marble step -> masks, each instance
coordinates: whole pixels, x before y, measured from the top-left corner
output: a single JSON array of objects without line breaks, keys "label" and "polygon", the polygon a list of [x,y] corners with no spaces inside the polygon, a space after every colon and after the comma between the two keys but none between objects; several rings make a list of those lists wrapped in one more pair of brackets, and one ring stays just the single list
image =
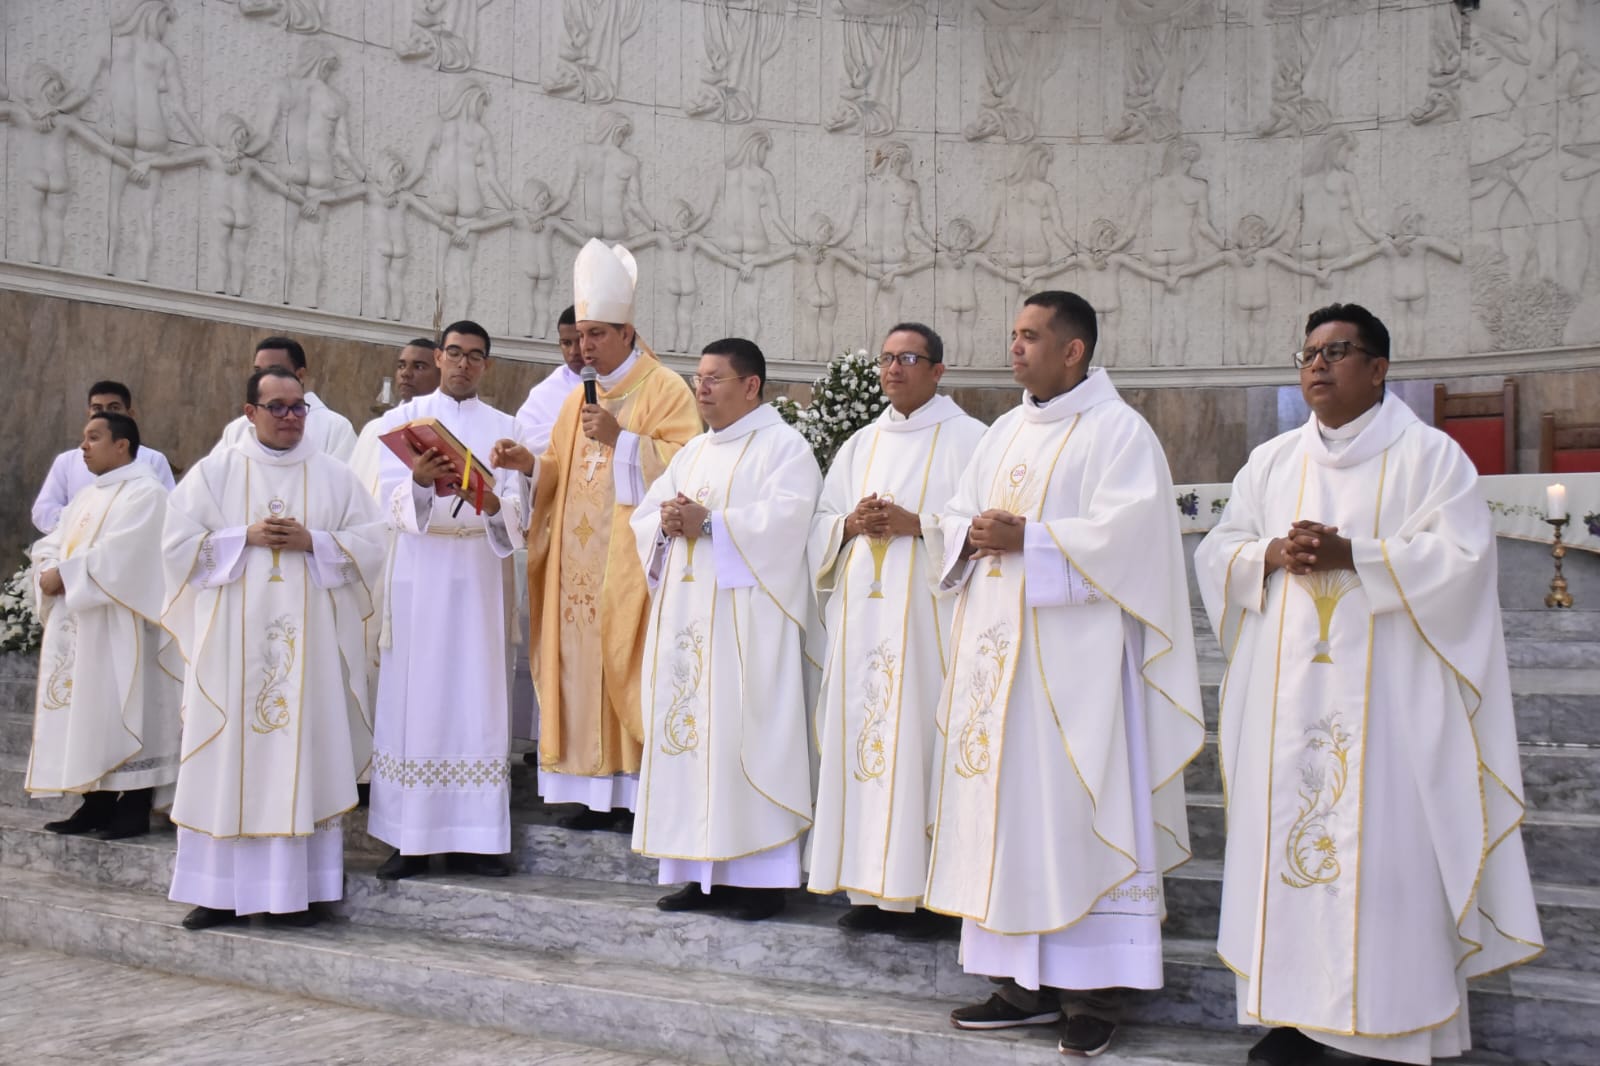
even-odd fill
[{"label": "marble step", "polygon": [[[665,1054],[705,1064],[772,1062],[808,1064],[915,1062],[935,1066],[973,1063],[1058,1064],[1054,1035],[1048,1029],[982,1034],[963,1033],[948,1025],[948,1010],[960,1001],[877,994],[844,987],[807,986],[682,968],[667,969],[491,943],[430,937],[409,929],[384,929],[340,922],[305,931],[252,924],[197,934],[181,930],[181,908],[144,894],[86,886],[48,875],[20,871],[0,886],[0,938],[28,946],[399,1014],[631,1052]],[[1241,1063],[1253,1035],[1233,1028],[1212,1033],[1129,1023],[1109,1063],[1148,1066]]]},{"label": "marble step", "polygon": [[[1592,744],[1600,740],[1600,662],[1592,668],[1513,668],[1510,673],[1518,738],[1523,743],[1560,744]],[[1215,732],[1217,725],[1217,704],[1223,663],[1202,661],[1199,665],[1204,719],[1208,730]]]},{"label": "marble step", "polygon": [[33,717],[31,708],[24,712],[0,712],[0,754],[14,754],[25,755],[29,752],[32,742]]},{"label": "marble step", "polygon": [[[1524,744],[1519,748],[1525,799],[1530,809],[1556,811],[1589,812],[1600,808],[1600,745],[1566,745]],[[1185,771],[1185,788],[1195,792],[1218,792],[1222,790],[1215,734],[1208,734],[1204,748]]]},{"label": "marble step", "polygon": [[23,807],[49,812],[54,816],[71,813],[80,802],[74,797],[49,797],[33,798],[25,789],[28,760],[27,749],[19,753],[5,752],[0,754],[0,804],[9,807]]},{"label": "marble step", "polygon": [[[1532,876],[1537,882],[1572,885],[1600,885],[1600,814],[1559,811],[1528,810],[1522,828],[1522,834]],[[1191,848],[1196,858],[1214,860],[1222,859],[1225,833],[1221,794],[1193,792],[1187,795]]]},{"label": "marble step", "polygon": [[[544,938],[531,945],[557,949],[572,920],[562,916],[567,905],[585,914],[617,908],[605,922],[631,955],[641,945],[668,952],[668,959],[687,953],[718,958],[734,969],[755,964],[755,955],[765,951],[767,976],[793,976],[793,968],[822,953],[838,956],[862,984],[886,991],[904,990],[907,981],[929,979],[941,994],[951,994],[962,977],[955,961],[955,943],[908,944],[889,938],[848,939],[834,928],[843,898],[791,893],[791,907],[781,919],[755,926],[739,927],[700,915],[660,915],[653,902],[666,891],[652,882],[598,882],[585,877],[585,863],[498,880],[433,876],[390,885],[370,876],[384,852],[350,849],[345,910],[355,920],[379,925],[414,924],[426,931],[500,939],[522,936]],[[71,876],[82,881],[164,894],[170,882],[175,836],[170,828],[133,840],[114,842],[51,834],[41,829],[45,814],[0,807],[0,865]],[[1535,885],[1547,947],[1542,965],[1600,973],[1600,887]],[[1168,875],[1166,937],[1215,940],[1221,892],[1221,863],[1195,859]],[[604,850],[606,834],[581,834],[560,830]],[[969,978],[969,994],[981,991]]]}]

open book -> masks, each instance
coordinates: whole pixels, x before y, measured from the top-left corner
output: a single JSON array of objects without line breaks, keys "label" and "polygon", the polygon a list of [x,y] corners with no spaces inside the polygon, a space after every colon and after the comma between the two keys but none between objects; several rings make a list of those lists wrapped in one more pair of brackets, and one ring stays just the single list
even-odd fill
[{"label": "open book", "polygon": [[432,448],[451,460],[455,471],[454,475],[435,480],[435,490],[438,496],[453,496],[458,488],[465,487],[474,501],[475,510],[481,511],[484,493],[494,490],[494,474],[486,461],[475,455],[445,426],[435,418],[425,417],[410,421],[380,436],[379,440],[410,468],[415,458]]}]

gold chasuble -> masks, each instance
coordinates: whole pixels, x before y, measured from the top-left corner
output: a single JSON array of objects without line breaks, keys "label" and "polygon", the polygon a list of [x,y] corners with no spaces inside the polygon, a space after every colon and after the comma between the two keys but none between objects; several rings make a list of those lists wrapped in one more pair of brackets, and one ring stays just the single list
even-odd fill
[{"label": "gold chasuble", "polygon": [[[1507,663],[1498,602],[1495,537],[1467,455],[1391,394],[1343,434],[1308,423],[1257,448],[1235,480],[1223,518],[1196,551],[1195,568],[1205,605],[1229,662],[1220,695],[1218,731],[1228,825],[1218,952],[1239,978],[1239,1016],[1247,1024],[1296,1026],[1327,1045],[1407,1063],[1458,1054],[1469,1045],[1464,979],[1525,962],[1541,951],[1539,926],[1520,831],[1524,809]],[[1354,569],[1297,575],[1265,569],[1266,546],[1301,519],[1332,525],[1350,540]]]},{"label": "gold chasuble", "polygon": [[[540,764],[544,771],[596,777],[639,772],[641,752],[640,681],[648,592],[628,524],[635,506],[616,501],[613,449],[583,436],[580,421],[583,392],[578,388],[567,397],[553,427],[550,446],[538,462],[528,538],[528,586],[530,605],[530,662],[540,710]],[[639,435],[638,462],[646,490],[701,427],[694,398],[684,380],[647,351],[640,351],[633,369],[612,388],[599,390],[598,399],[626,431]]]}]

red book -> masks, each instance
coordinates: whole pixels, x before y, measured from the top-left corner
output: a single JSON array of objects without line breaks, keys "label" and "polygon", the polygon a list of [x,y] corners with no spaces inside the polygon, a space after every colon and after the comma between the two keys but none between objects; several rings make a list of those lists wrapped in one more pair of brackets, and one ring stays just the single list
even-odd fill
[{"label": "red book", "polygon": [[470,465],[467,488],[475,502],[475,509],[480,510],[484,493],[493,491],[494,475],[488,463],[474,454],[445,426],[435,418],[425,417],[408,422],[380,436],[379,440],[410,468],[415,457],[433,448],[453,463],[454,475],[435,480],[435,490],[438,496],[452,496],[462,484],[462,472]]}]

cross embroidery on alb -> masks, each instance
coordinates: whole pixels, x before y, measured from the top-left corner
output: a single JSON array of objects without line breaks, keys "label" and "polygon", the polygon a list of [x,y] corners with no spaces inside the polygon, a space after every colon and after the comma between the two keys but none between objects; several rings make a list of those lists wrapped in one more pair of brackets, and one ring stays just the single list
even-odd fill
[{"label": "cross embroidery on alb", "polygon": [[589,482],[593,482],[598,469],[606,463],[606,457],[600,445],[596,442],[590,440],[588,449],[582,463],[585,468],[585,479]]}]

